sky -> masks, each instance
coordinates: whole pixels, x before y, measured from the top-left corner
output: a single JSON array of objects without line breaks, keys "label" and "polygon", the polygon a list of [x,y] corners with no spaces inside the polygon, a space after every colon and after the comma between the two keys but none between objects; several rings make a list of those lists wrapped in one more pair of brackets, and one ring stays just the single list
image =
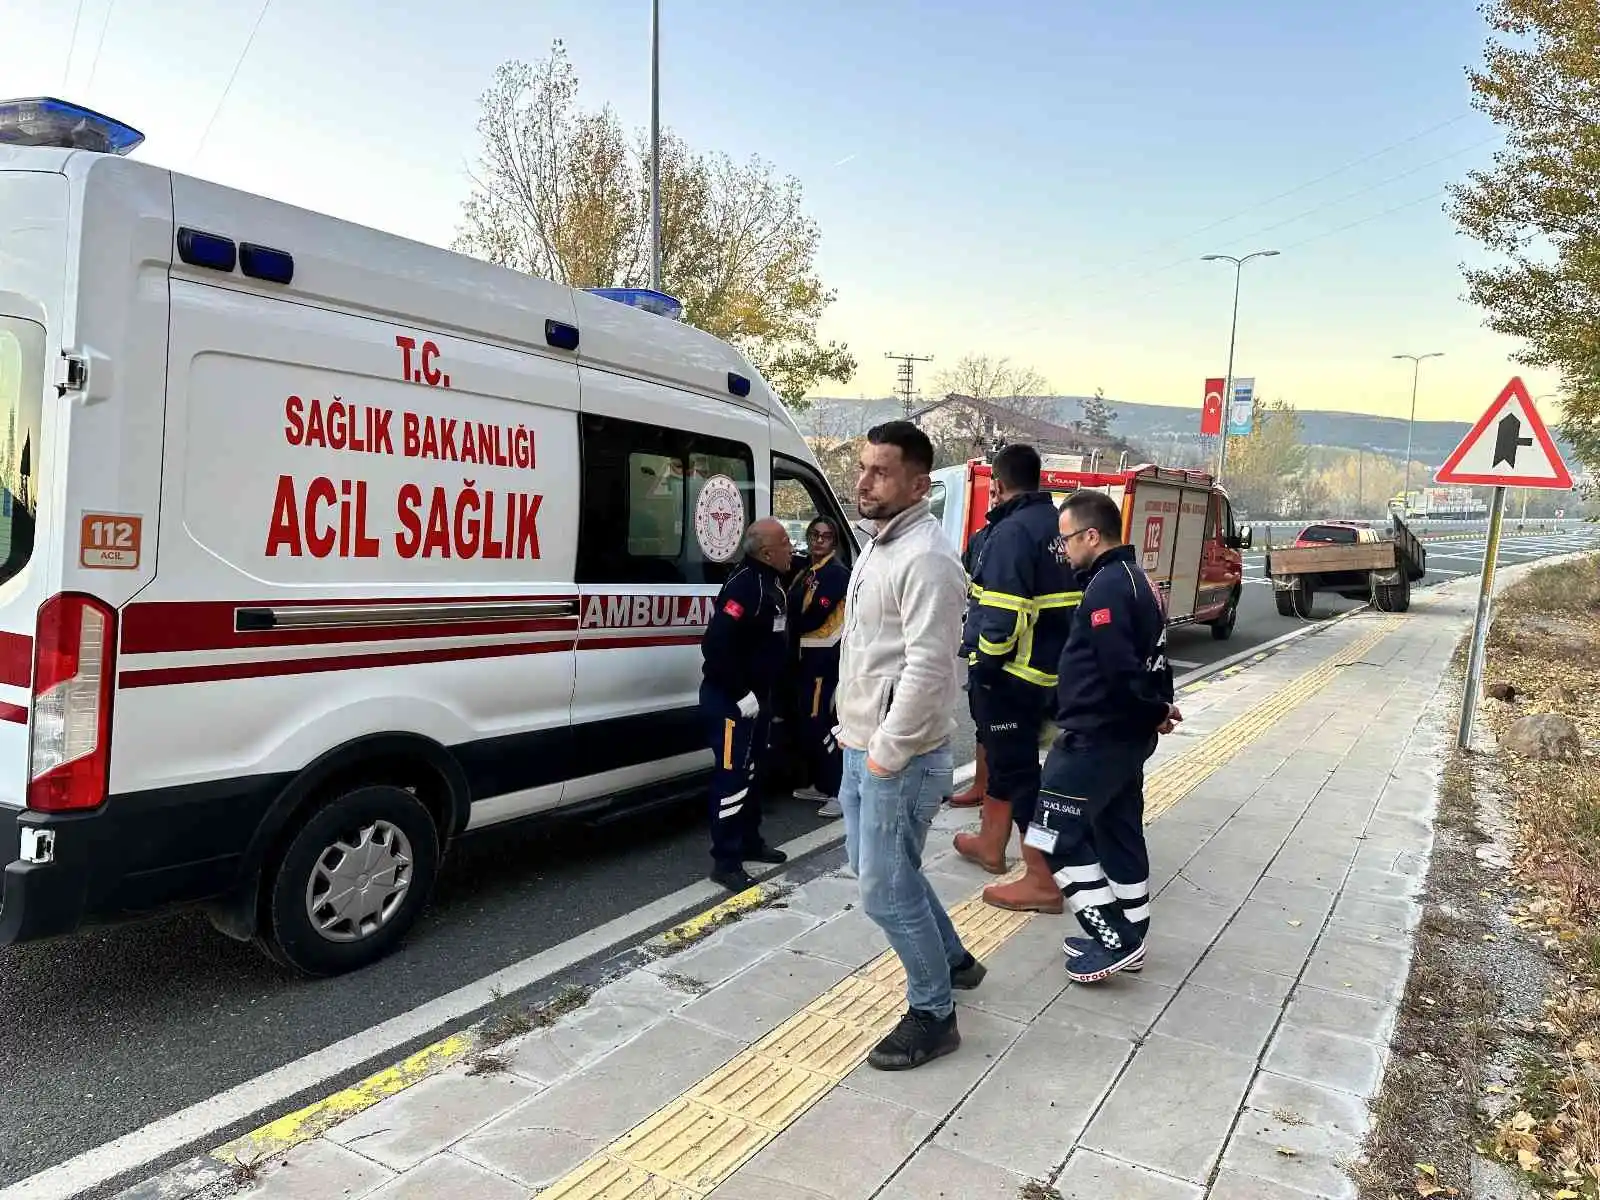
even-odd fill
[{"label": "sky", "polygon": [[[1338,5],[1249,0],[995,0],[996,16],[950,0],[812,0],[662,0],[662,120],[698,149],[759,156],[800,180],[823,235],[818,268],[836,296],[821,333],[849,343],[861,366],[852,382],[819,387],[826,395],[887,395],[895,385],[888,352],[933,355],[917,376],[924,393],[964,354],[989,354],[1037,369],[1057,393],[1200,407],[1204,378],[1225,373],[1235,270],[1199,256],[1281,250],[1243,268],[1235,375],[1255,377],[1259,396],[1309,408],[1406,415],[1413,368],[1392,355],[1444,352],[1422,366],[1418,419],[1475,420],[1512,374],[1522,373],[1535,396],[1556,392],[1555,377],[1514,366],[1515,343],[1488,332],[1462,295],[1461,261],[1481,261],[1443,212],[1444,187],[1491,160],[1495,129],[1471,107],[1465,67],[1480,60],[1487,29],[1466,0],[1348,0]],[[504,58],[536,59],[565,41],[587,106],[611,105],[630,128],[649,121],[650,2],[642,0],[25,0],[0,0],[0,92],[57,95],[101,109],[143,130],[143,159],[437,245],[451,242],[475,155],[477,99]]]}]

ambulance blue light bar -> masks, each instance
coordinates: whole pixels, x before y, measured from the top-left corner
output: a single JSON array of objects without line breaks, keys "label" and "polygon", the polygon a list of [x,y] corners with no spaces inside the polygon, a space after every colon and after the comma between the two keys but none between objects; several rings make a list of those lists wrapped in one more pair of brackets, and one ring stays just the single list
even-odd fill
[{"label": "ambulance blue light bar", "polygon": [[145,140],[142,133],[126,124],[84,107],[48,97],[0,101],[0,144],[76,149],[120,155],[127,155]]},{"label": "ambulance blue light bar", "polygon": [[669,295],[647,288],[592,288],[587,290],[593,294],[674,320],[682,320],[683,307],[680,301]]}]

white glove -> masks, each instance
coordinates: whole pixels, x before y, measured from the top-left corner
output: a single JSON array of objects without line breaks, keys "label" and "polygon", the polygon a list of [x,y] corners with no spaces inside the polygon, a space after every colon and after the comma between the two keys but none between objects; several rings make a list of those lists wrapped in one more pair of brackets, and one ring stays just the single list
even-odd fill
[{"label": "white glove", "polygon": [[742,717],[746,719],[754,719],[760,711],[760,705],[755,693],[749,693],[738,701],[737,707]]}]

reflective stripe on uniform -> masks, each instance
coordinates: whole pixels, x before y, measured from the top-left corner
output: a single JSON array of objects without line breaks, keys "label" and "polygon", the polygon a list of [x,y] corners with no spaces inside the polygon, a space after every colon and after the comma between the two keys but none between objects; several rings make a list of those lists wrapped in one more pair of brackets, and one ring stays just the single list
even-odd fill
[{"label": "reflective stripe on uniform", "polygon": [[725,719],[722,769],[732,771],[733,745],[736,722],[734,719]]}]

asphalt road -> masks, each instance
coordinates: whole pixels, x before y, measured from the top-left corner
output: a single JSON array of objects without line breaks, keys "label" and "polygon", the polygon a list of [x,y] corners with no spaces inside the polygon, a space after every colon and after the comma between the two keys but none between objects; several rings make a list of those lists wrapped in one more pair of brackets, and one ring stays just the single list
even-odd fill
[{"label": "asphalt road", "polygon": [[[708,861],[700,809],[687,805],[601,827],[525,828],[490,832],[461,844],[446,866],[433,906],[398,954],[366,971],[339,979],[309,982],[288,977],[257,952],[214,933],[202,916],[184,913],[50,943],[0,950],[0,1188],[72,1157],[627,913],[702,878]],[[1275,638],[1303,623],[1276,613],[1258,554],[1252,554],[1238,627],[1232,639],[1216,642],[1204,628],[1175,631],[1169,647],[1177,672],[1185,673]],[[1510,563],[1600,544],[1600,529],[1505,542],[1501,561]],[[1430,547],[1431,583],[1478,572],[1484,553],[1481,539]],[[776,844],[818,827],[812,806],[780,798],[769,802],[766,835]],[[1318,597],[1315,620],[1354,606],[1336,597]],[[956,761],[970,759],[971,733],[964,723]]]}]

